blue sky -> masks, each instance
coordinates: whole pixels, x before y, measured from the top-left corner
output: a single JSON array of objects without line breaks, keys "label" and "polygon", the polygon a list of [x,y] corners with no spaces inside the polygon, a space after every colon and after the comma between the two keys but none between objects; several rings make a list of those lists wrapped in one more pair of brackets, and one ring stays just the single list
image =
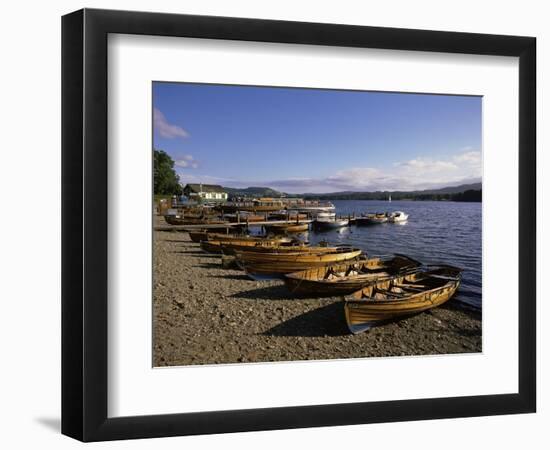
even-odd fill
[{"label": "blue sky", "polygon": [[190,182],[212,183],[232,187],[266,186],[291,193],[319,192],[425,189],[481,181],[481,97],[259,87],[154,82],[153,87],[153,147],[167,151],[176,162],[176,169],[183,184]]}]

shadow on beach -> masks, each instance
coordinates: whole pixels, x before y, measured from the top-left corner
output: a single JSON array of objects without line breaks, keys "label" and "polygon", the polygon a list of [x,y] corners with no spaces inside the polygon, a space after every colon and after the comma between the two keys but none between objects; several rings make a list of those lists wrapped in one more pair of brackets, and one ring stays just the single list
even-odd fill
[{"label": "shadow on beach", "polygon": [[192,256],[198,256],[208,258],[220,258],[220,255],[212,254],[204,252],[200,250],[192,249],[194,250],[176,250],[170,253],[175,253],[184,254]]},{"label": "shadow on beach", "polygon": [[312,310],[288,320],[273,327],[261,334],[268,336],[294,336],[307,337],[342,336],[350,334],[344,318],[342,302],[335,302],[328,305]]},{"label": "shadow on beach", "polygon": [[[288,291],[284,285],[279,285],[277,286],[269,286],[243,291],[237,293],[232,295],[231,297],[239,299],[254,300],[297,300],[292,298]],[[245,274],[246,279],[248,279]]]},{"label": "shadow on beach", "polygon": [[212,278],[218,278],[232,280],[236,280],[251,281],[249,277],[245,274],[241,272],[239,273],[232,274],[214,275],[209,276]]}]

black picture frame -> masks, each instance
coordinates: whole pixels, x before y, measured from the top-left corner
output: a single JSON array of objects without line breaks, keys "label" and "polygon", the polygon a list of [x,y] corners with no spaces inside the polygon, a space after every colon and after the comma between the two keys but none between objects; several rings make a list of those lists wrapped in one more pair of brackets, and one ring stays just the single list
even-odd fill
[{"label": "black picture frame", "polygon": [[[92,441],[342,425],[536,412],[536,90],[536,38],[528,37],[447,32],[233,18],[84,9],[62,17],[62,433],[83,441]],[[306,406],[108,418],[107,413],[107,253],[107,38],[110,33],[301,44],[507,56],[519,56],[519,270],[519,381],[518,392],[508,394]]]}]

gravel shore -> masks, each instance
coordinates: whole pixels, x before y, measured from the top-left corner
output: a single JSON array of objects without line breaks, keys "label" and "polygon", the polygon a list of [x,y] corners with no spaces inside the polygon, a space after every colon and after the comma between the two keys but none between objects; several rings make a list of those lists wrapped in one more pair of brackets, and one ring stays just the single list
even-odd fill
[{"label": "gravel shore", "polygon": [[337,298],[321,299],[293,299],[288,293],[282,281],[251,281],[242,271],[222,269],[219,256],[201,252],[199,245],[190,241],[186,232],[154,231],[153,326],[153,362],[157,366],[302,360],[355,358],[372,356],[421,355],[480,352],[482,348],[481,329],[481,313],[463,308],[458,302],[451,300],[441,307],[412,317],[375,328],[358,335],[350,335],[346,325],[341,301]]}]

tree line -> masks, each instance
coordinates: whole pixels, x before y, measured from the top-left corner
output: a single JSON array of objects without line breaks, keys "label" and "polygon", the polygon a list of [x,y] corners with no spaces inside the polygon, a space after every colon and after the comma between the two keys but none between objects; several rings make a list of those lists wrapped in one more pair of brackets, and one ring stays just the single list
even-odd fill
[{"label": "tree line", "polygon": [[430,193],[408,192],[351,192],[333,193],[328,195],[316,194],[310,194],[302,196],[306,199],[337,200],[377,200],[381,201],[388,200],[390,195],[393,200],[437,201],[477,202],[482,202],[482,190],[465,190],[467,191],[456,193]]},{"label": "tree line", "polygon": [[153,149],[154,167],[153,166],[154,187],[154,194],[159,195],[183,195],[183,189],[180,183],[180,180],[178,175],[174,169],[174,161],[165,151]]}]

